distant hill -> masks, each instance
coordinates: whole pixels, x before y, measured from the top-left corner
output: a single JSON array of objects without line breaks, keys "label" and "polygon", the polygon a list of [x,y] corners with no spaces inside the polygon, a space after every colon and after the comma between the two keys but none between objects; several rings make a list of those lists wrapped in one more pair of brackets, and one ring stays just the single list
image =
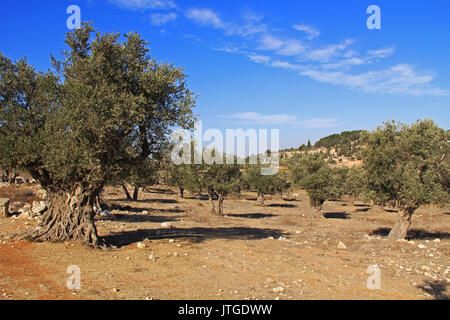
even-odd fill
[{"label": "distant hill", "polygon": [[345,131],[338,134],[333,134],[320,139],[312,146],[308,140],[308,145],[302,145],[297,149],[292,148],[290,149],[284,150],[281,152],[308,152],[306,153],[317,151],[325,148],[329,151],[338,156],[353,157],[355,153],[358,148],[361,136],[363,130],[354,130],[352,131]]}]

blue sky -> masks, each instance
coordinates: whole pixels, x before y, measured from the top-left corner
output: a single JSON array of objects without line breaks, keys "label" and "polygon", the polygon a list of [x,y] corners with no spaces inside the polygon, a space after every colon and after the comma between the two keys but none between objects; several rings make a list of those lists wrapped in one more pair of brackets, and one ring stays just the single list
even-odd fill
[{"label": "blue sky", "polygon": [[[185,68],[190,89],[199,95],[196,111],[205,128],[231,129],[236,128],[280,128],[281,148],[297,147],[308,140],[314,141],[328,134],[355,129],[373,129],[384,121],[392,119],[410,123],[419,118],[430,118],[446,129],[450,129],[450,4],[449,0],[415,1],[348,0],[344,1],[233,1],[128,0],[30,1],[1,1],[0,6],[0,51],[14,60],[24,56],[38,69],[45,70],[50,67],[50,54],[57,54],[64,46],[63,42],[66,31],[67,7],[73,4],[80,6],[82,21],[94,20],[94,26],[101,31],[126,33],[137,30],[150,44],[152,56]],[[378,5],[381,10],[381,30],[368,30],[366,22],[370,15],[366,11],[369,5]]]}]

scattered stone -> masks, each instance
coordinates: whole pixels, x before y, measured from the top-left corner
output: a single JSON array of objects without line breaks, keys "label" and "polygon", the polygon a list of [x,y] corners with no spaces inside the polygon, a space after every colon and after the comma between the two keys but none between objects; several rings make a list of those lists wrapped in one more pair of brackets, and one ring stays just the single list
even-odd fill
[{"label": "scattered stone", "polygon": [[35,201],[33,201],[32,208],[31,210],[34,215],[40,215],[44,213],[47,208],[45,201],[39,201],[41,202]]},{"label": "scattered stone", "polygon": [[420,243],[417,247],[421,249],[423,249],[427,248],[425,245],[421,244]]},{"label": "scattered stone", "polygon": [[173,239],[169,239],[169,243],[174,243],[176,241]]},{"label": "scattered stone", "polygon": [[154,253],[152,253],[149,255],[149,259],[155,262],[156,262],[158,258],[156,256]]},{"label": "scattered stone", "polygon": [[271,290],[275,293],[285,292],[284,291],[285,289],[281,286],[279,286],[274,288]]},{"label": "scattered stone", "polygon": [[175,257],[178,257],[180,255],[177,253],[173,253],[174,258]]},{"label": "scattered stone", "polygon": [[120,290],[116,288],[114,288],[111,290],[115,293],[118,293]]},{"label": "scattered stone", "polygon": [[112,218],[112,216],[110,212],[106,210],[101,210],[100,209],[99,214],[101,217]]},{"label": "scattered stone", "polygon": [[442,241],[438,238],[437,238],[433,240],[433,242],[438,243],[439,243]]},{"label": "scattered stone", "polygon": [[337,245],[338,249],[344,250],[348,248],[347,247],[343,242],[339,241],[338,246]]},{"label": "scattered stone", "polygon": [[142,242],[138,242],[137,245],[137,246],[139,249],[143,249],[146,248],[146,244]]},{"label": "scattered stone", "polygon": [[165,222],[161,224],[161,227],[168,228],[172,228],[173,227],[171,223],[169,222]]}]

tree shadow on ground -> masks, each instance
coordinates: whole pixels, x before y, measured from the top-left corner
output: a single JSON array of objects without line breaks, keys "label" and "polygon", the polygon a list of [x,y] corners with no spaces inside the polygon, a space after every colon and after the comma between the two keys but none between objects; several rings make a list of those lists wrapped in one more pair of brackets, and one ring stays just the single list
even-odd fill
[{"label": "tree shadow on ground", "polygon": [[355,212],[367,212],[372,208],[370,207],[366,207],[364,208],[359,208],[354,211]]},{"label": "tree shadow on ground", "polygon": [[[410,240],[434,239],[436,238],[445,239],[449,239],[450,237],[450,233],[445,232],[437,231],[430,232],[422,229],[410,229],[408,232],[407,239]],[[391,228],[386,228],[382,227],[372,231],[370,235],[387,236],[391,230]]]},{"label": "tree shadow on ground", "polygon": [[114,221],[130,223],[141,223],[145,222],[160,223],[173,221],[177,221],[177,217],[159,216],[144,215],[128,214],[114,214],[113,217],[114,217]]},{"label": "tree shadow on ground", "polygon": [[213,239],[242,240],[255,240],[264,239],[270,237],[278,238],[281,236],[285,236],[285,234],[282,230],[274,229],[247,228],[241,227],[233,227],[227,228],[223,227],[219,228],[209,228],[197,227],[195,228],[186,228],[156,229],[141,229],[133,231],[128,231],[114,232],[109,235],[101,237],[105,242],[116,247],[123,247],[137,242],[146,240],[179,239],[185,239],[195,243],[202,242],[206,240]]},{"label": "tree shadow on ground", "polygon": [[145,203],[170,203],[168,204],[178,203],[178,201],[173,199],[150,199],[134,200],[130,200],[123,199],[119,200],[115,200],[117,201],[124,202],[128,202]]},{"label": "tree shadow on ground", "polygon": [[177,194],[174,191],[166,189],[156,188],[146,188],[144,191],[148,193],[166,194]]},{"label": "tree shadow on ground", "polygon": [[176,208],[170,209],[163,208],[159,209],[149,208],[135,208],[128,205],[114,204],[109,204],[111,205],[104,204],[104,208],[109,211],[117,210],[118,211],[125,211],[137,213],[141,213],[144,211],[162,212],[167,213],[173,213],[177,214],[186,212],[184,210]]},{"label": "tree shadow on ground", "polygon": [[434,300],[449,300],[449,297],[445,292],[448,284],[443,281],[436,281],[426,280],[424,285],[419,285],[416,287],[431,295],[436,299]]},{"label": "tree shadow on ground", "polygon": [[348,219],[349,216],[350,215],[345,212],[326,212],[328,213],[324,213],[323,216],[328,219]]},{"label": "tree shadow on ground", "polygon": [[282,208],[294,208],[298,207],[296,205],[288,204],[270,204],[265,206],[269,207]]},{"label": "tree shadow on ground", "polygon": [[258,213],[250,213],[248,214],[227,214],[227,216],[232,217],[240,218],[255,219],[259,219],[272,217],[279,216],[274,214]]}]

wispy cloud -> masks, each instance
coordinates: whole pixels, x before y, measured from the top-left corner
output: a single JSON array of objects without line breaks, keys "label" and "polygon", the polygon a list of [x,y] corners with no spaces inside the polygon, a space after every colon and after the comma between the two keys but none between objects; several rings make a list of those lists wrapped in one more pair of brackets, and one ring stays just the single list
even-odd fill
[{"label": "wispy cloud", "polygon": [[263,115],[258,113],[252,112],[246,112],[242,113],[239,113],[227,116],[227,118],[233,118],[231,119],[241,120],[252,123],[257,124],[282,124],[293,123],[296,119],[296,117],[292,115],[282,114]]},{"label": "wispy cloud", "polygon": [[307,34],[307,38],[310,40],[311,40],[319,36],[320,36],[320,31],[311,26],[303,24],[298,24],[293,26],[293,28],[296,30],[301,31]]},{"label": "wispy cloud", "polygon": [[213,28],[220,29],[226,29],[225,23],[223,22],[217,13],[210,9],[189,9],[186,13],[186,17],[193,20],[198,23],[205,26],[212,26]]},{"label": "wispy cloud", "polygon": [[171,0],[110,0],[108,1],[122,8],[133,10],[152,9],[165,10],[172,9],[176,8],[176,4]]},{"label": "wispy cloud", "polygon": [[342,124],[339,119],[331,118],[313,118],[315,119],[311,119],[298,122],[298,125],[304,128],[329,128],[338,126]]},{"label": "wispy cloud", "polygon": [[312,50],[307,54],[306,58],[310,60],[321,62],[328,62],[333,58],[340,56],[341,53],[351,45],[354,41],[353,39],[346,39],[342,42],[337,44],[329,45],[326,46],[321,48]]},{"label": "wispy cloud", "polygon": [[367,52],[368,56],[372,57],[373,58],[386,58],[394,54],[395,49],[393,48],[395,47],[388,47],[390,48],[386,48],[375,50],[370,50]]},{"label": "wispy cloud", "polygon": [[[327,44],[319,46],[315,45],[313,40],[322,34],[318,29],[307,24],[296,24],[291,27],[305,34],[309,41],[303,42],[304,37],[290,37],[285,35],[279,36],[281,29],[270,27],[263,23],[263,16],[248,12],[244,15],[240,24],[228,22],[221,18],[218,13],[210,9],[191,9],[186,12],[186,17],[199,24],[222,31],[225,35],[239,39],[238,44],[233,46],[222,46],[219,50],[247,56],[252,62],[259,63],[269,67],[274,67],[297,72],[316,81],[348,87],[352,90],[368,93],[376,93],[398,95],[427,96],[439,96],[450,95],[450,91],[435,87],[432,83],[435,77],[433,73],[420,70],[406,63],[397,64],[389,68],[378,69],[376,63],[392,56],[395,52],[395,47],[391,46],[363,51],[354,49],[355,39],[348,37],[337,43]],[[373,70],[368,70],[370,66]]]},{"label": "wispy cloud", "polygon": [[236,120],[240,120],[248,124],[259,125],[291,125],[296,127],[309,128],[326,128],[335,127],[341,125],[340,119],[330,118],[317,118],[299,121],[295,115],[283,114],[272,114],[264,115],[259,113],[251,112],[245,112],[243,113],[238,113],[230,115],[224,117],[229,118]]},{"label": "wispy cloud", "polygon": [[169,12],[171,13],[155,13],[151,15],[151,21],[153,25],[161,26],[166,24],[177,19],[178,15],[174,12]]},{"label": "wispy cloud", "polygon": [[339,71],[333,72],[314,69],[301,70],[300,74],[307,76],[317,81],[338,85],[344,85],[351,89],[369,93],[376,93],[402,95],[424,96],[428,95],[433,96],[444,96],[450,94],[449,90],[443,90],[432,86],[431,83],[435,76],[428,72],[420,72],[416,70],[411,66],[407,64],[400,64],[393,67],[386,69],[355,74],[351,74]]}]

